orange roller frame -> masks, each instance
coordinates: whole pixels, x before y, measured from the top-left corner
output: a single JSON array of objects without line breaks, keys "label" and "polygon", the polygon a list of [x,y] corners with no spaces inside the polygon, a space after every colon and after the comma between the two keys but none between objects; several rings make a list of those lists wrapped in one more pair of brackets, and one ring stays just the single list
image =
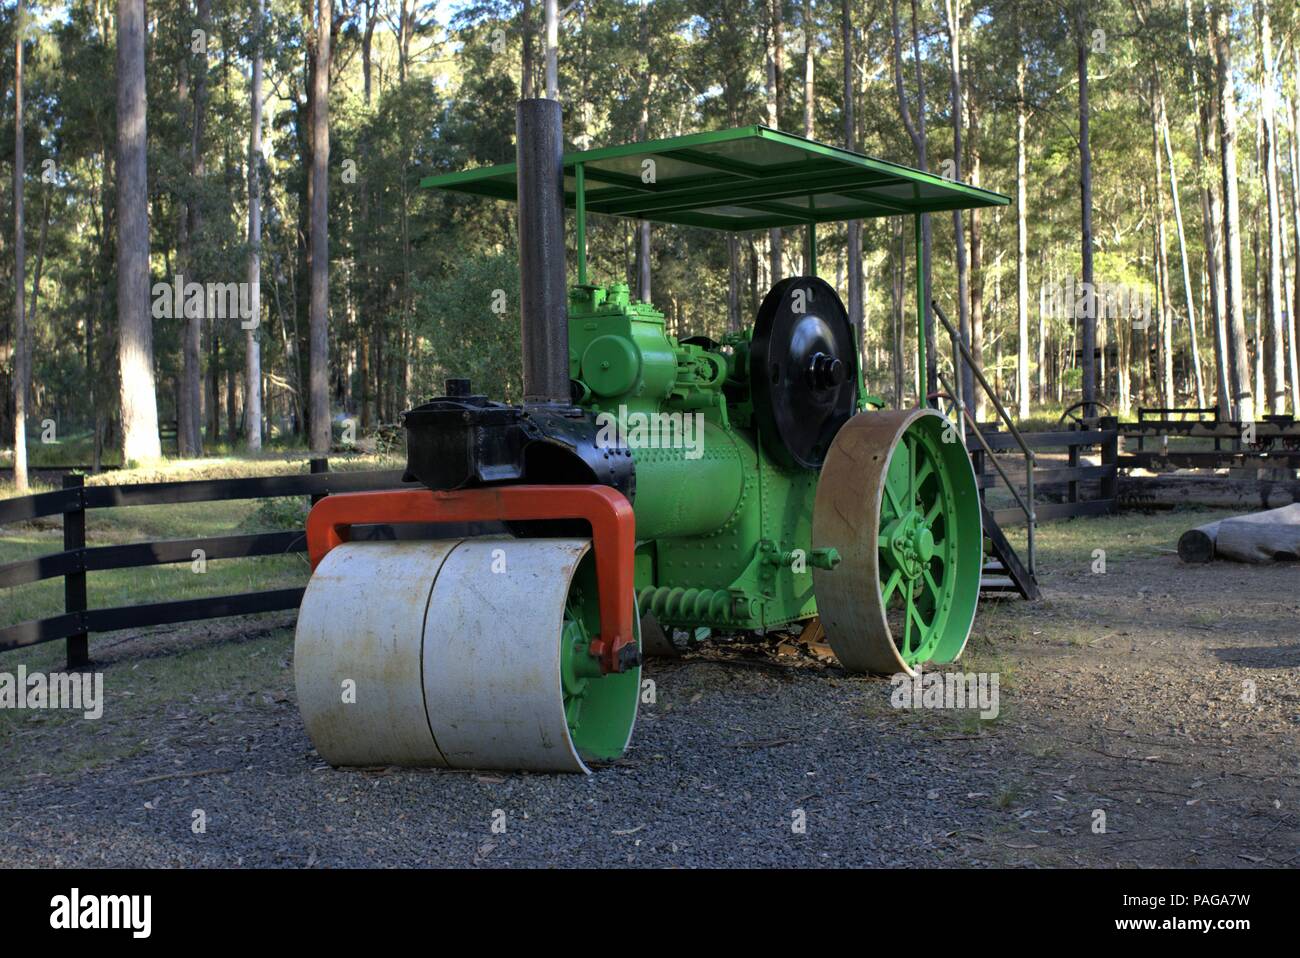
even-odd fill
[{"label": "orange roller frame", "polygon": [[313,571],[331,549],[349,540],[352,525],[564,519],[583,519],[591,525],[596,564],[601,631],[590,647],[605,673],[619,671],[620,650],[635,642],[632,598],[634,585],[635,518],[631,503],[620,493],[605,485],[518,485],[465,490],[435,492],[426,488],[331,495],[317,503],[310,511],[307,522],[308,553]]}]

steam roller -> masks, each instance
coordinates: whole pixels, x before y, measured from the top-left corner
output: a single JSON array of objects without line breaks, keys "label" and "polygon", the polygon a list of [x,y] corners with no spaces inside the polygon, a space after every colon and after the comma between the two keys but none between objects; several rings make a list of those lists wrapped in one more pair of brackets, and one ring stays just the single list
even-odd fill
[{"label": "steam roller", "polygon": [[[327,496],[309,514],[308,546],[314,572],[302,602],[294,647],[298,700],[309,736],[321,757],[335,766],[391,765],[582,773],[625,753],[641,699],[641,631],[707,628],[719,636],[804,628],[819,618],[829,644],[847,671],[892,674],[957,659],[968,639],[978,600],[983,540],[978,491],[960,431],[934,408],[883,410],[865,392],[855,332],[835,289],[814,275],[786,278],[767,291],[751,327],[714,339],[670,335],[662,312],[631,297],[626,284],[587,282],[583,217],[611,187],[583,192],[592,181],[624,182],[628,158],[710,155],[725,169],[725,146],[756,162],[753,146],[806,140],[749,127],[727,140],[681,144],[696,137],[562,155],[557,103],[535,99],[518,105],[518,163],[431,178],[425,185],[518,201],[524,386],[523,402],[505,403],[475,392],[466,379],[449,379],[445,395],[406,411],[407,464],[403,489]],[[578,209],[578,283],[565,285],[564,205]],[[414,524],[434,530],[433,538],[374,537],[358,530]],[[631,205],[625,188],[614,190],[608,213],[654,218],[654,210]],[[690,193],[691,169],[665,185],[666,158],[654,197]],[[737,205],[763,194],[764,176],[749,175],[730,196]],[[701,196],[689,208],[704,216],[720,200]],[[880,178],[863,169],[855,194]]]}]

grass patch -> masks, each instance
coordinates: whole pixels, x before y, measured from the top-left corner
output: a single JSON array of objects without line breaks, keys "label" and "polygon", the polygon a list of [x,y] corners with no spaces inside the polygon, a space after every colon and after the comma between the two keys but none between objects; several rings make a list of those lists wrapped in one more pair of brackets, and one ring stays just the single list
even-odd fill
[{"label": "grass patch", "polygon": [[1170,554],[1176,550],[1178,539],[1186,529],[1238,514],[1240,510],[1218,509],[1178,509],[1145,515],[1129,513],[1108,516],[1057,520],[1039,525],[1036,541],[1037,558],[1040,572],[1076,572],[1091,573],[1095,549],[1105,550],[1106,574],[1113,574],[1115,563]]},{"label": "grass patch", "polygon": [[[0,710],[0,788],[42,776],[62,778],[146,751],[186,745],[180,738],[194,738],[194,718],[206,719],[215,737],[250,710],[286,709],[293,680],[290,656],[293,632],[283,628],[242,641],[182,647],[156,657],[127,659],[109,665],[103,672],[104,707],[98,720],[86,720],[82,713],[62,710],[33,711]],[[27,651],[28,671],[60,668],[62,660],[61,643]],[[3,669],[16,670],[17,662],[7,655]],[[170,721],[158,723],[160,714]]]},{"label": "grass patch", "polygon": [[[191,562],[131,569],[92,572],[87,575],[89,606],[98,608],[272,589],[305,584],[309,572],[305,557],[299,554],[209,561],[200,573]],[[87,543],[92,546],[172,539],[215,537],[253,531],[273,531],[286,526],[267,522],[258,510],[287,508],[268,504],[301,501],[305,516],[305,496],[279,500],[241,500],[207,503],[123,507],[90,511],[87,515]],[[0,611],[0,627],[63,612],[63,586],[61,578],[8,589]],[[0,540],[0,565],[62,550],[62,526],[56,517],[10,528]]]}]

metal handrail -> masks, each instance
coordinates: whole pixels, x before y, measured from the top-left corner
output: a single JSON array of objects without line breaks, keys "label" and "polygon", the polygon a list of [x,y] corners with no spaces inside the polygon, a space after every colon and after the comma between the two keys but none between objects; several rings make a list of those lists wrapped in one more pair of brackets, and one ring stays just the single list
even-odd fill
[{"label": "metal handrail", "polygon": [[[993,450],[980,431],[976,428],[975,435],[997,471],[1010,490],[1017,503],[1027,516],[1030,514],[1030,508],[1015,487],[1010,477],[996,457]],[[963,416],[974,428],[978,426],[975,420],[964,403],[957,401],[955,406]],[[948,392],[952,392],[941,372],[937,374],[940,382]]]},{"label": "metal handrail", "polygon": [[[965,342],[946,316],[937,301],[932,300],[930,306],[947,331],[953,344],[954,375],[956,391],[945,384],[945,389],[953,395],[964,422],[969,422],[977,438],[1026,517],[1027,541],[1027,567],[1030,575],[1036,575],[1035,542],[1036,514],[1034,510],[1034,470],[1036,458],[970,352]],[[984,437],[977,422],[968,409],[961,393],[963,376],[959,359],[964,359],[1024,455],[1026,464],[1025,497],[1021,497]],[[945,382],[940,374],[940,383]]]},{"label": "metal handrail", "polygon": [[999,415],[1027,457],[1034,459],[1032,451],[1011,419],[967,347],[963,339],[957,332],[936,301],[932,301],[930,306],[946,328],[952,340],[984,389]]}]

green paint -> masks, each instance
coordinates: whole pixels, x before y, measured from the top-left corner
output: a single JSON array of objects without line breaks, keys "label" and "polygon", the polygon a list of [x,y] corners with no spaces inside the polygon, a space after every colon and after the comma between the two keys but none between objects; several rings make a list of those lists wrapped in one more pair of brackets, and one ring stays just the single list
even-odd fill
[{"label": "green paint", "polygon": [[642,611],[653,611],[664,626],[756,629],[785,624],[815,614],[811,569],[839,558],[811,552],[811,518],[817,473],[782,468],[769,458],[751,428],[752,410],[747,397],[748,333],[727,337],[730,355],[682,343],[666,333],[663,315],[648,304],[633,302],[624,283],[574,287],[569,302],[571,377],[582,382],[589,406],[608,430],[621,427],[636,460],[637,485],[634,503],[640,547],[635,578]]},{"label": "green paint", "polygon": [[915,274],[917,309],[916,315],[917,333],[917,372],[918,406],[923,407],[928,405],[928,392],[926,355],[925,316],[926,315],[922,216],[918,213],[914,218],[915,254]]},{"label": "green paint", "polygon": [[[588,653],[591,637],[599,633],[600,619],[594,555],[589,551],[580,564],[570,589],[561,639],[561,676],[567,724],[575,746],[584,760],[614,759],[622,755],[634,723],[640,691],[640,667],[617,673],[602,674],[598,660]],[[635,639],[640,643],[639,622]]]},{"label": "green paint", "polygon": [[[1007,205],[1009,198],[990,191],[760,126],[745,127],[565,154],[566,204],[572,208],[583,202],[584,211],[733,231],[795,226],[921,212],[936,212],[975,207]],[[420,185],[513,201],[516,191],[516,164],[512,163],[423,178]],[[652,162],[655,176],[643,178],[645,162]],[[585,189],[588,179],[596,188]]]},{"label": "green paint", "polygon": [[[666,331],[663,315],[648,304],[632,301],[625,284],[575,286],[569,300],[571,376],[582,384],[583,404],[599,415],[606,441],[628,440],[636,463],[635,511],[639,541],[634,579],[641,613],[652,612],[666,628],[756,630],[783,626],[816,614],[812,569],[835,569],[840,557],[832,550],[814,550],[811,544],[811,523],[818,472],[784,468],[767,454],[755,430],[748,392],[749,332],[726,336],[722,352],[680,342]],[[946,622],[966,622],[978,596],[979,560],[959,550],[981,545],[977,499],[959,481],[971,473],[959,440],[942,433],[947,421],[928,416],[911,427],[890,460],[880,534],[886,597],[903,608],[896,635],[908,664],[955,654],[965,636],[950,638]]]},{"label": "green paint", "polygon": [[585,285],[587,281],[586,217],[585,192],[585,176],[583,163],[577,163],[575,167],[576,223],[577,271],[579,285]]},{"label": "green paint", "polygon": [[964,624],[969,622],[978,598],[982,541],[977,491],[973,487],[969,465],[956,432],[947,421],[930,415],[913,422],[890,457],[882,498],[878,539],[882,593],[900,654],[910,667],[929,661],[948,662],[957,656],[967,638]]},{"label": "green paint", "polygon": [[[921,213],[1009,203],[1005,196],[759,126],[568,153],[565,203],[576,211],[577,279],[568,303],[570,372],[583,404],[597,414],[609,440],[628,443],[636,463],[635,509],[638,539],[634,576],[639,608],[670,628],[756,630],[781,626],[816,615],[811,569],[834,569],[841,560],[835,550],[810,547],[817,471],[783,467],[768,456],[757,433],[749,391],[749,330],[725,336],[720,351],[677,341],[651,304],[632,301],[626,284],[593,285],[587,271],[586,219],[589,212],[733,231],[804,226],[808,231],[808,273],[816,275],[818,223],[912,213],[916,236],[918,403],[926,405],[926,345]],[[965,640],[946,623],[968,621],[978,598],[980,526],[977,496],[959,482],[971,472],[960,441],[947,441],[935,431],[944,420],[929,416],[911,427],[889,461],[879,537],[885,598],[902,608],[897,639],[906,662],[951,661]],[[586,649],[599,628],[594,573],[585,559],[576,579],[565,624],[562,669],[566,710],[576,745],[585,757],[620,755],[635,710],[640,671],[602,676]],[[514,201],[517,171],[514,163],[425,178],[420,185]],[[884,406],[880,397],[867,396],[860,354],[854,359],[860,409]]]}]

